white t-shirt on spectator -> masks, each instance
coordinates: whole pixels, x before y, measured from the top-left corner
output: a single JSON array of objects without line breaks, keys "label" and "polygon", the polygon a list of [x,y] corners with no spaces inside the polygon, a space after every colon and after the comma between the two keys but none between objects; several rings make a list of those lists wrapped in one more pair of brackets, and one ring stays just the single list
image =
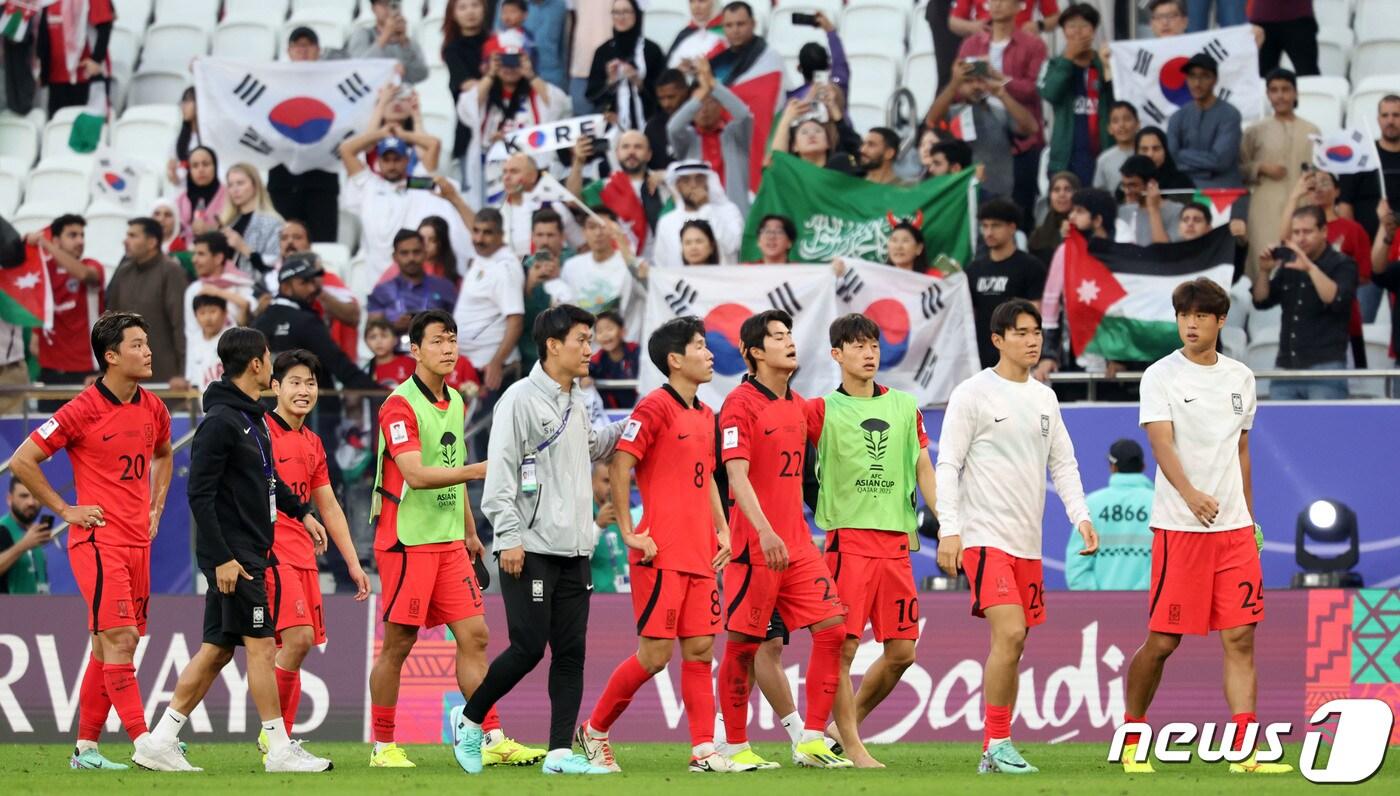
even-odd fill
[{"label": "white t-shirt on spectator", "polygon": [[400,229],[415,229],[429,216],[441,216],[448,224],[451,243],[457,258],[460,271],[474,252],[470,235],[455,207],[451,203],[429,190],[409,189],[389,182],[367,168],[347,180],[341,194],[341,206],[358,217],[361,227],[360,251],[374,276],[373,284],[392,262],[392,240]]},{"label": "white t-shirt on spectator", "polygon": [[[521,264],[507,247],[503,246],[489,257],[474,256],[464,275],[454,314],[458,327],[458,344],[461,355],[466,356],[478,370],[483,370],[495,355],[505,337],[507,316],[524,314],[524,272]],[[510,364],[520,360],[518,348],[511,351],[504,364]]]},{"label": "white t-shirt on spectator", "polygon": [[[253,280],[230,263],[223,273],[209,279],[198,278],[188,286],[184,294],[184,308],[185,312],[184,329],[187,342],[203,338],[203,333],[195,316],[193,305],[194,299],[206,284],[234,291],[249,301],[249,316],[241,319],[242,324],[252,324],[252,313],[257,309],[257,304],[254,300]],[[229,304],[225,329],[241,324],[236,316],[236,306]],[[277,295],[275,282],[271,294]],[[268,276],[276,275],[276,271],[271,271]]]},{"label": "white t-shirt on spectator", "polygon": [[583,234],[571,211],[561,203],[550,201],[538,201],[527,191],[519,205],[502,202],[499,208],[503,218],[503,231],[506,244],[522,260],[532,253],[533,215],[539,210],[547,207],[555,211],[561,217],[563,237],[569,245],[577,248],[583,244]]},{"label": "white t-shirt on spectator", "polygon": [[1193,487],[1216,498],[1220,509],[1212,526],[1203,526],[1192,513],[1181,495],[1158,469],[1150,526],[1155,529],[1203,532],[1229,531],[1252,526],[1253,521],[1245,501],[1239,455],[1239,437],[1252,427],[1257,403],[1255,377],[1245,364],[1220,354],[1215,365],[1207,367],[1189,361],[1179,349],[1151,365],[1143,374],[1140,387],[1140,425],[1167,420],[1173,424],[1174,446],[1186,478]]},{"label": "white t-shirt on spectator", "polygon": [[186,337],[185,377],[195,391],[202,392],[211,383],[221,378],[223,374],[223,367],[217,352],[217,345],[223,334],[223,330],[212,339],[206,339],[202,330],[197,327],[195,333]]},{"label": "white t-shirt on spectator", "polygon": [[569,285],[575,294],[574,304],[595,315],[607,309],[620,309],[621,300],[630,280],[630,274],[620,252],[614,252],[608,259],[598,262],[591,252],[585,252],[571,258],[565,262],[561,271],[561,279]]}]

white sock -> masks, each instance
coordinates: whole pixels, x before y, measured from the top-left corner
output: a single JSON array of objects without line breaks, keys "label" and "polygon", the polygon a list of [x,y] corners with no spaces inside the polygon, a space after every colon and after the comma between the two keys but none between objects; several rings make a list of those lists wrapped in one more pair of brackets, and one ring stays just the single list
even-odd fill
[{"label": "white sock", "polygon": [[496,745],[504,740],[504,735],[503,731],[499,729],[484,732],[483,743],[483,747],[488,748]]},{"label": "white sock", "polygon": [[717,746],[726,745],[727,733],[722,714],[717,714],[715,719],[714,736],[714,741]]},{"label": "white sock", "polygon": [[386,742],[375,742],[373,748],[372,753],[376,755],[380,753],[384,748],[388,746],[393,745],[392,742],[384,743]]},{"label": "white sock", "polygon": [[800,732],[800,739],[797,743],[804,743],[816,740],[820,740],[824,737],[822,731],[810,730],[803,728]]},{"label": "white sock", "polygon": [[165,746],[175,743],[181,730],[188,720],[186,715],[168,707],[155,729],[151,734],[151,740],[159,746]]},{"label": "white sock", "polygon": [[591,722],[586,725],[586,730],[588,737],[598,740],[604,740],[608,739],[608,733],[604,731],[599,731],[592,727]]},{"label": "white sock", "polygon": [[732,757],[745,750],[750,749],[750,744],[747,742],[737,744],[727,744],[728,756]]},{"label": "white sock", "polygon": [[796,744],[801,742],[804,728],[804,721],[798,712],[795,711],[781,719],[781,724],[790,737],[792,743]]},{"label": "white sock", "polygon": [[475,729],[479,730],[483,728],[480,723],[469,720],[463,713],[461,720],[461,729]]},{"label": "white sock", "polygon": [[573,751],[572,748],[565,748],[561,749],[551,749],[547,752],[546,761],[556,761],[564,759],[572,755]]},{"label": "white sock", "polygon": [[993,738],[988,741],[988,749],[997,744],[1005,742],[1009,742],[1010,738]]},{"label": "white sock", "polygon": [[715,747],[713,743],[703,743],[692,747],[692,751],[693,757],[698,761],[715,753]]},{"label": "white sock", "polygon": [[290,745],[290,740],[287,733],[283,716],[279,716],[274,719],[262,722],[262,729],[268,736],[269,755],[278,752]]},{"label": "white sock", "polygon": [[83,753],[90,750],[94,751],[98,750],[98,742],[93,740],[88,740],[78,739],[75,746],[77,754],[81,755]]}]

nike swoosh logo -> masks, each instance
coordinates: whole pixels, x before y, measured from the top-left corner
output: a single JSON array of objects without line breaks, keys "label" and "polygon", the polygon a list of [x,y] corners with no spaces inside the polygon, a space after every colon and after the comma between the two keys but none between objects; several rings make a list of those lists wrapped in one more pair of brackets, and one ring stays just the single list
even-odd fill
[{"label": "nike swoosh logo", "polygon": [[997,418],[993,418],[995,423],[999,423],[1007,419],[1008,419],[1009,416],[1005,417]]},{"label": "nike swoosh logo", "polygon": [[594,588],[593,584],[589,584],[586,588],[586,590],[590,592],[594,590]]},{"label": "nike swoosh logo", "polygon": [[278,463],[284,463],[288,462],[293,461],[293,457],[281,458],[280,456],[278,459]]},{"label": "nike swoosh logo", "polygon": [[104,442],[109,441],[117,435],[117,432],[112,434],[104,434],[102,438]]},{"label": "nike swoosh logo", "polygon": [[764,433],[766,437],[766,435],[770,435],[774,433],[779,429],[775,428],[772,428],[774,429],[765,429]]},{"label": "nike swoosh logo", "polygon": [[243,430],[243,432],[245,435],[250,433],[252,431],[251,427]]},{"label": "nike swoosh logo", "polygon": [[689,434],[679,434],[677,438],[677,439],[682,440],[686,439],[691,435]]},{"label": "nike swoosh logo", "polygon": [[900,626],[897,628],[897,632],[906,632],[914,628],[916,626],[911,624],[906,626]]},{"label": "nike swoosh logo", "polygon": [[1184,399],[1184,403],[1190,403],[1198,399],[1194,398],[1186,398],[1188,399]]}]

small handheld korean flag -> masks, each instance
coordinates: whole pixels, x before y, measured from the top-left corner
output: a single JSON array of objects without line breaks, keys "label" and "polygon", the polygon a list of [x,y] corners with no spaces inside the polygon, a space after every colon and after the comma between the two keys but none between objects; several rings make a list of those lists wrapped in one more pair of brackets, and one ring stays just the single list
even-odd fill
[{"label": "small handheld korean flag", "polygon": [[[1316,169],[1336,175],[1348,175],[1380,170],[1380,161],[1374,140],[1365,131],[1348,128],[1321,135],[1309,135],[1313,145],[1313,164]],[[1385,179],[1379,179],[1382,196],[1385,199]]]},{"label": "small handheld korean flag", "polygon": [[130,208],[135,206],[141,181],[142,174],[140,169],[127,159],[108,149],[100,153],[93,170],[91,188],[93,196],[120,208]]}]

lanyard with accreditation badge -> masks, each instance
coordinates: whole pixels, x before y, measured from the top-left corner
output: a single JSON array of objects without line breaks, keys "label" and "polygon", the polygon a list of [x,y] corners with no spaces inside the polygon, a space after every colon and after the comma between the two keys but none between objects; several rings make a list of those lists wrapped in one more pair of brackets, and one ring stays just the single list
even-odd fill
[{"label": "lanyard with accreditation badge", "polygon": [[537,455],[545,450],[559,438],[566,428],[571,415],[573,404],[572,399],[566,408],[558,428],[544,440],[536,446],[534,450],[523,457],[520,466],[520,485],[522,493],[533,494],[538,490],[538,484],[536,470]]},{"label": "lanyard with accreditation badge", "polygon": [[248,434],[255,440],[263,466],[263,472],[268,484],[269,509],[271,521],[275,524],[277,518],[276,495],[276,475],[273,465],[272,458],[262,445],[260,436],[255,431],[260,424],[265,431],[265,424],[256,423],[246,412],[241,412],[249,423]]}]

